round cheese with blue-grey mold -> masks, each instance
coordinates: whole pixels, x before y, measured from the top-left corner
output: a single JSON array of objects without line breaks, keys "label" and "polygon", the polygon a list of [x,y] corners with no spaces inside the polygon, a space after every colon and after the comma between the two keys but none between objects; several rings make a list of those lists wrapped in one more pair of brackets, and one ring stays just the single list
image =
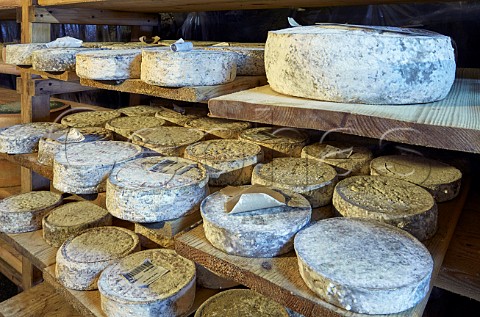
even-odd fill
[{"label": "round cheese with blue-grey mold", "polygon": [[244,130],[250,128],[251,124],[250,122],[238,121],[220,118],[203,117],[201,118],[195,119],[187,122],[185,126],[201,130],[209,134],[206,136],[210,139],[222,138],[223,139],[237,139]]},{"label": "round cheese with blue-grey mold", "polygon": [[140,70],[142,58],[141,49],[114,49],[112,50],[102,50],[79,53],[76,56],[76,73],[81,78],[96,80],[115,80],[136,79],[140,78]]},{"label": "round cheese with blue-grey mold", "polygon": [[61,123],[70,127],[80,128],[91,127],[104,127],[107,122],[113,119],[121,116],[121,113],[113,110],[103,110],[101,111],[87,111],[70,114],[66,116],[61,119]]},{"label": "round cheese with blue-grey mold", "polygon": [[0,153],[15,154],[32,153],[37,152],[40,139],[44,136],[66,128],[66,126],[61,124],[46,122],[35,122],[33,123],[28,123],[15,125],[4,129],[0,129]]},{"label": "round cheese with blue-grey mold", "polygon": [[120,117],[113,119],[109,121],[105,124],[105,128],[113,132],[116,140],[121,141],[125,141],[130,140],[132,136],[135,132],[150,128],[159,127],[164,125],[165,121],[159,118],[146,116],[129,116],[127,117]]},{"label": "round cheese with blue-grey mold", "polygon": [[41,49],[47,49],[46,43],[28,43],[26,44],[17,44],[7,45],[5,49],[6,52],[5,61],[8,64],[23,66],[28,66],[32,65],[32,55],[34,51]]},{"label": "round cheese with blue-grey mold", "polygon": [[264,50],[264,46],[250,46],[246,47],[238,46],[210,46],[203,49],[210,50],[215,50],[220,51],[231,52],[235,54],[237,66],[237,76],[256,76],[265,75]]},{"label": "round cheese with blue-grey mold", "polygon": [[91,51],[91,48],[49,48],[47,49],[43,49],[37,50],[32,53],[32,68],[37,71],[54,72],[75,71],[76,67],[76,55],[82,52]]}]

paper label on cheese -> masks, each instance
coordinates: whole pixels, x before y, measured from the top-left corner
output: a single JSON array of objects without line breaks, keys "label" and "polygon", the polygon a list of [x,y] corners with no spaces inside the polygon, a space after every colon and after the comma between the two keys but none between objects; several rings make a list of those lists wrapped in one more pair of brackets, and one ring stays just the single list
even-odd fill
[{"label": "paper label on cheese", "polygon": [[284,206],[286,203],[286,199],[284,195],[267,187],[259,185],[253,185],[246,189],[229,186],[221,190],[222,193],[231,197],[225,203],[225,212],[230,214],[243,213],[250,211],[254,211],[269,208]]},{"label": "paper label on cheese", "polygon": [[198,166],[197,164],[187,164],[183,162],[174,161],[174,160],[165,159],[155,164],[148,169],[152,172],[156,172],[160,173],[177,175],[181,175]]},{"label": "paper label on cheese", "polygon": [[127,272],[121,274],[128,282],[135,286],[144,288],[150,285],[169,272],[169,270],[163,267],[153,264],[150,259],[146,259],[142,264]]}]

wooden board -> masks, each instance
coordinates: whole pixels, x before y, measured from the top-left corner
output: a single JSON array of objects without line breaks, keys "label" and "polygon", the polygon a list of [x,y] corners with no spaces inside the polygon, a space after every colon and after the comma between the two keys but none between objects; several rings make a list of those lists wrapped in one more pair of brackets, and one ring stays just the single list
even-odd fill
[{"label": "wooden board", "polygon": [[52,166],[43,165],[38,163],[37,158],[38,157],[37,153],[9,155],[4,153],[0,153],[0,159],[5,159],[11,162],[16,163],[33,171],[41,175],[42,176],[51,180],[53,176]]},{"label": "wooden board", "polygon": [[61,72],[53,72],[37,71],[30,67],[18,67],[17,65],[17,69],[22,72],[25,72],[31,75],[37,75],[45,79],[56,79],[62,81],[79,81],[79,77],[76,74],[76,72],[69,71]]},{"label": "wooden board", "polygon": [[[0,61],[0,72],[1,74],[20,75],[20,69],[19,71],[15,65],[7,64],[3,63],[5,62]],[[4,20],[5,18],[4,19],[0,13],[0,20]]]},{"label": "wooden board", "polygon": [[21,1],[23,0],[0,0],[0,8],[1,10],[8,9],[13,9],[21,6]]},{"label": "wooden board", "polygon": [[[176,237],[175,248],[178,253],[202,265],[216,273],[227,277],[251,288],[308,317],[320,316],[325,317],[343,316],[356,317],[372,316],[349,312],[332,305],[322,300],[307,288],[299,273],[297,259],[294,252],[275,258],[248,258],[229,255],[215,248],[206,240],[202,226],[198,226],[192,230]],[[439,226],[438,231],[432,239],[424,241],[434,260],[434,271],[432,275],[434,280],[439,272],[442,262],[457,221],[463,207],[468,191],[468,185],[465,185],[460,196],[453,200],[439,205]],[[421,317],[426,304],[428,297],[414,308],[402,313],[387,316],[412,316]]]},{"label": "wooden board", "polygon": [[4,104],[14,102],[20,101],[20,96],[17,92],[16,90],[9,89],[0,87],[0,104]]},{"label": "wooden board", "polygon": [[248,89],[266,84],[266,77],[262,76],[238,76],[233,82],[221,85],[211,86],[201,86],[174,88],[161,87],[148,84],[138,79],[130,79],[118,84],[112,84],[109,82],[84,79],[80,79],[80,83],[85,86],[102,89],[131,93],[147,95],[168,99],[192,102],[201,102],[206,101],[212,98],[231,93]]},{"label": "wooden board", "polygon": [[212,99],[209,102],[209,108],[212,116],[243,120],[290,127],[305,128],[327,131],[333,131],[391,141],[445,149],[476,153],[480,153],[480,69],[462,70],[451,91],[445,100],[437,102],[417,105],[398,105],[394,106],[350,104],[318,101],[287,96],[274,92],[268,85]]}]

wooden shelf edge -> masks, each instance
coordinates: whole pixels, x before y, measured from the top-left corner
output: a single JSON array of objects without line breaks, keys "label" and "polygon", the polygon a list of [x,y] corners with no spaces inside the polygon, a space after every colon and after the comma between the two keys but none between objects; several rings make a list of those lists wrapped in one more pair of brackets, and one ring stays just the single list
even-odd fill
[{"label": "wooden shelf edge", "polygon": [[30,67],[20,67],[16,66],[17,70],[21,73],[26,73],[32,75],[36,75],[41,77],[45,79],[54,79],[62,81],[79,81],[80,79],[76,74],[74,71],[54,72],[37,71]]}]

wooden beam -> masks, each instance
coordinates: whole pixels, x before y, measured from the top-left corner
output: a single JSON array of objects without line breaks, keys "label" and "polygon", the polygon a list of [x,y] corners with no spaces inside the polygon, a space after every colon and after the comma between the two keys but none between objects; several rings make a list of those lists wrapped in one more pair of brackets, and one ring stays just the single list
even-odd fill
[{"label": "wooden beam", "polygon": [[37,1],[33,0],[22,0],[21,21],[21,43],[37,43],[48,42],[51,40],[50,29],[50,24],[44,23],[32,23],[29,13],[32,5],[36,4]]},{"label": "wooden beam", "polygon": [[86,91],[91,90],[95,90],[95,88],[83,86],[78,82],[73,82],[61,81],[53,79],[35,79],[28,82],[29,85],[28,90],[28,94],[34,96],[42,96],[47,95],[49,96],[55,94],[75,92]]},{"label": "wooden beam", "polygon": [[[5,62],[0,62],[0,73],[5,74],[15,75],[19,75],[21,74],[20,69],[19,71],[15,65],[7,64],[3,63]],[[1,16],[0,18],[1,20]]]}]

